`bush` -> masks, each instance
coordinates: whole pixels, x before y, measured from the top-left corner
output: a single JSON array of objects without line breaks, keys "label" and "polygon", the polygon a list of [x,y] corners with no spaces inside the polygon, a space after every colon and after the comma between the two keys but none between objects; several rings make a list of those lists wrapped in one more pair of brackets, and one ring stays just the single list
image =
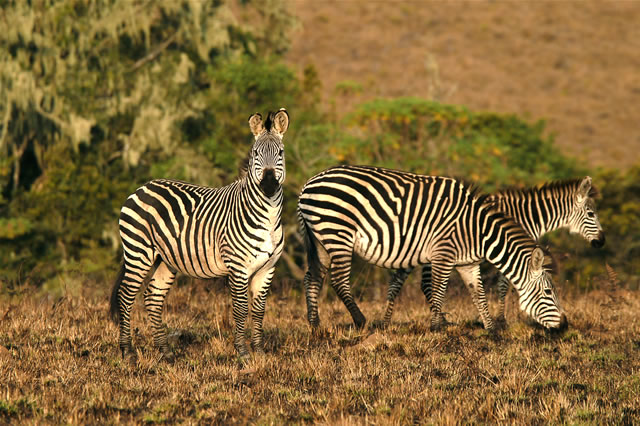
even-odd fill
[{"label": "bush", "polygon": [[565,178],[583,173],[572,160],[561,154],[553,145],[553,137],[544,135],[544,124],[541,120],[531,125],[516,116],[482,112],[472,112],[463,107],[443,104],[418,98],[397,98],[372,101],[359,106],[347,122],[358,129],[363,139],[357,157],[351,156],[348,151],[341,151],[347,162],[373,161],[379,165],[407,170],[422,174],[461,176],[481,184],[488,191],[507,185],[531,185],[545,180]]}]

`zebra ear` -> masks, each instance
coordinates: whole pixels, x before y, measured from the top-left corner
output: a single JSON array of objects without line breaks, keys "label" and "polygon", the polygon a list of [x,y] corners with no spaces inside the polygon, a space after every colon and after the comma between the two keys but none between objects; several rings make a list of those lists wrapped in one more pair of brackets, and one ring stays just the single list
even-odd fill
[{"label": "zebra ear", "polygon": [[273,124],[271,130],[276,132],[282,136],[287,130],[289,125],[289,116],[285,108],[281,108],[275,115],[273,118]]},{"label": "zebra ear", "polygon": [[585,176],[587,177],[583,178],[580,184],[577,194],[577,201],[581,203],[582,202],[587,199],[591,190],[592,184],[592,178],[589,176]]},{"label": "zebra ear", "polygon": [[265,132],[265,128],[263,123],[261,114],[255,113],[249,117],[249,125],[252,133],[256,139],[263,133]]},{"label": "zebra ear", "polygon": [[531,259],[531,267],[533,271],[541,271],[543,267],[544,261],[544,253],[540,247],[536,247],[533,251]]}]

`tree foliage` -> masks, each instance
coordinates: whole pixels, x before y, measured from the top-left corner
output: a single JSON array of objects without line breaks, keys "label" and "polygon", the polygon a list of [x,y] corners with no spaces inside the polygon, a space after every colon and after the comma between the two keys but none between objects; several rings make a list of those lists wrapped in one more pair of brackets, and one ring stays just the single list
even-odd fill
[{"label": "tree foliage", "polygon": [[[170,176],[219,186],[228,173],[228,159],[213,155],[215,144],[199,144],[210,129],[225,133],[227,116],[216,117],[216,113],[237,104],[228,94],[223,71],[234,72],[233,64],[266,64],[270,54],[286,50],[290,16],[278,1],[235,4],[216,1],[148,1],[114,0],[93,2],[77,1],[8,2],[2,9],[0,48],[0,173],[0,246],[0,276],[10,280],[40,276],[46,277],[79,258],[86,247],[111,247],[120,204],[136,186],[155,176]],[[242,24],[236,14],[264,15],[276,29]],[[99,265],[115,263],[99,249],[93,257]],[[46,274],[37,272],[42,264],[53,265]],[[270,41],[281,45],[276,49],[264,48]],[[229,150],[228,138],[220,150]],[[229,136],[237,139],[238,131]]]}]

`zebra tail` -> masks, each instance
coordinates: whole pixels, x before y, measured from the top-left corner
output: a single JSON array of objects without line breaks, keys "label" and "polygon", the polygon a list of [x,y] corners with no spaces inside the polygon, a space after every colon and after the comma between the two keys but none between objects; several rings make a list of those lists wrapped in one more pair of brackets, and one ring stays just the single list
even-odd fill
[{"label": "zebra tail", "polygon": [[120,321],[119,296],[119,291],[123,278],[124,278],[125,268],[124,262],[123,262],[112,289],[110,300],[110,317],[113,322],[118,325]]},{"label": "zebra tail", "polygon": [[309,228],[306,222],[302,216],[300,209],[298,207],[297,212],[298,219],[300,226],[300,232],[302,235],[306,253],[307,253],[308,270],[313,276],[317,276],[320,271],[321,265],[316,245],[313,240],[313,237]]}]

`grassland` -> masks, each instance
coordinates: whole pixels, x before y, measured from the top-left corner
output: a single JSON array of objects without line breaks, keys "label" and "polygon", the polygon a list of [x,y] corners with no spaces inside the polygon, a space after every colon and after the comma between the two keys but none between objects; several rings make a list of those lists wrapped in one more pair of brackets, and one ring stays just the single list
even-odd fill
[{"label": "grassland", "polygon": [[[406,286],[399,300],[392,326],[384,331],[370,325],[364,332],[352,329],[347,311],[329,292],[321,306],[322,329],[314,335],[308,327],[303,299],[297,288],[284,288],[269,297],[265,321],[267,354],[240,366],[233,350],[230,299],[223,287],[203,281],[176,287],[169,296],[166,315],[178,357],[174,364],[165,363],[152,345],[150,331],[140,302],[134,306],[135,344],[140,354],[137,366],[122,362],[117,345],[117,328],[107,320],[107,290],[87,287],[84,294],[52,300],[28,292],[13,298],[4,297],[0,306],[0,423],[202,423],[398,423],[514,422],[523,423],[572,422],[632,424],[640,422],[640,322],[637,315],[640,305],[637,293],[619,289],[562,296],[572,325],[565,333],[551,334],[527,323],[511,302],[508,314],[509,326],[497,337],[490,336],[476,324],[472,305],[466,292],[453,285],[446,306],[449,320],[456,323],[443,332],[429,332],[429,315],[416,283]],[[385,304],[380,293],[361,301],[361,307],[370,320],[380,318]]]}]

